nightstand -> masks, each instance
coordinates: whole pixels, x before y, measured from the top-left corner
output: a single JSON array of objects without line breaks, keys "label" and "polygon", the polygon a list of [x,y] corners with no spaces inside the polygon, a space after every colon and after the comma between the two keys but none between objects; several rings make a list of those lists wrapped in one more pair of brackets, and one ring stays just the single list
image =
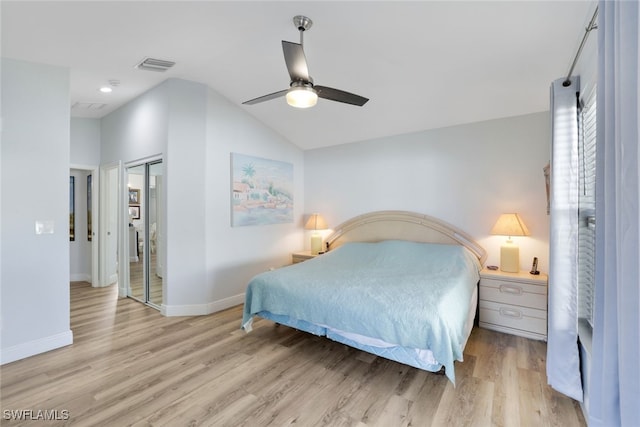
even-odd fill
[{"label": "nightstand", "polygon": [[302,251],[300,252],[296,252],[292,254],[292,262],[293,264],[298,263],[305,261],[309,259],[315,258],[318,254],[315,255],[310,252],[312,251]]},{"label": "nightstand", "polygon": [[489,270],[485,268],[480,272],[479,299],[479,326],[485,328],[539,340],[547,340],[547,286],[548,278],[546,274],[532,275],[528,272],[509,273],[498,270]]}]

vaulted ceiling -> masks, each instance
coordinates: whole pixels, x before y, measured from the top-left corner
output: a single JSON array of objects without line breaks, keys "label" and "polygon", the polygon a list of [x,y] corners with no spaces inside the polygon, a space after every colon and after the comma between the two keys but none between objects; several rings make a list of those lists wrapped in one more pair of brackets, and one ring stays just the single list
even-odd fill
[{"label": "vaulted ceiling", "polygon": [[[547,110],[550,81],[565,76],[596,6],[593,1],[298,1],[294,2],[278,1],[68,1],[1,1],[2,56],[70,68],[71,83],[70,105],[107,104],[102,108],[71,108],[74,117],[101,117],[166,79],[174,77],[205,83],[237,106],[302,148],[307,149]],[[248,107],[241,102],[289,87],[289,81],[280,40],[299,41],[299,34],[291,19],[301,14],[313,19],[313,27],[305,33],[304,45],[310,72],[316,83],[349,91],[371,99],[363,108],[320,99],[312,109],[300,110],[287,106],[284,97]],[[146,56],[174,61],[176,65],[164,73],[135,69],[135,65]],[[97,89],[112,79],[119,82],[111,94],[102,94]]]}]

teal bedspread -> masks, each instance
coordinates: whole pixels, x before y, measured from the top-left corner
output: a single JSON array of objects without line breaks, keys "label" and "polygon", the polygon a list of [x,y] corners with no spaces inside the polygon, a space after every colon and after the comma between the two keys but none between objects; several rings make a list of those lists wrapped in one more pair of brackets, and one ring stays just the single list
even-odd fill
[{"label": "teal bedspread", "polygon": [[438,361],[446,368],[448,377],[454,382],[454,360],[462,360],[463,346],[466,338],[464,329],[472,293],[479,279],[480,266],[476,257],[464,247],[456,245],[430,244],[394,240],[375,243],[348,243],[326,254],[307,261],[257,275],[249,282],[246,293],[242,326],[249,332],[254,313],[265,311],[379,339],[395,345],[419,349],[430,349]]}]

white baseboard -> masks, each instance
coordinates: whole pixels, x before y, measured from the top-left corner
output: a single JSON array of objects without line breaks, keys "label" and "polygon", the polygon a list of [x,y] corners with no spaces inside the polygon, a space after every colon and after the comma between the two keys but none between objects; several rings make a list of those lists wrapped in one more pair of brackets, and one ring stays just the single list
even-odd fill
[{"label": "white baseboard", "polygon": [[167,305],[163,304],[161,307],[161,314],[168,317],[177,316],[193,316],[206,315],[211,313],[207,310],[208,304],[201,304],[179,305]]},{"label": "white baseboard", "polygon": [[221,300],[215,301],[209,303],[209,313],[213,313],[224,310],[231,307],[244,303],[245,299],[245,292],[231,297],[225,298]]},{"label": "white baseboard", "polygon": [[44,338],[23,343],[10,347],[2,349],[0,355],[0,365],[8,363],[22,359],[72,344],[73,342],[73,332],[69,330],[62,333]]},{"label": "white baseboard", "polygon": [[90,274],[85,274],[80,273],[76,274],[71,274],[70,277],[70,281],[75,282],[84,281],[82,282],[87,282],[91,283],[92,278]]},{"label": "white baseboard", "polygon": [[243,303],[246,295],[243,293],[234,296],[204,304],[180,305],[162,305],[161,309],[161,313],[167,317],[178,316],[194,316],[211,314]]}]

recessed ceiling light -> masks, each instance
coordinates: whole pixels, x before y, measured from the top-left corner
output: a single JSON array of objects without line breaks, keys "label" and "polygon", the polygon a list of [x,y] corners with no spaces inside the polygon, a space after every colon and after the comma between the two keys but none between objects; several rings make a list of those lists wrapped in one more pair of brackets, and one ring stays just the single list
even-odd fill
[{"label": "recessed ceiling light", "polygon": [[113,88],[117,87],[121,84],[119,80],[111,79],[112,80],[108,80],[108,84],[103,86],[99,88],[99,91],[103,93],[111,93],[113,90]]}]

